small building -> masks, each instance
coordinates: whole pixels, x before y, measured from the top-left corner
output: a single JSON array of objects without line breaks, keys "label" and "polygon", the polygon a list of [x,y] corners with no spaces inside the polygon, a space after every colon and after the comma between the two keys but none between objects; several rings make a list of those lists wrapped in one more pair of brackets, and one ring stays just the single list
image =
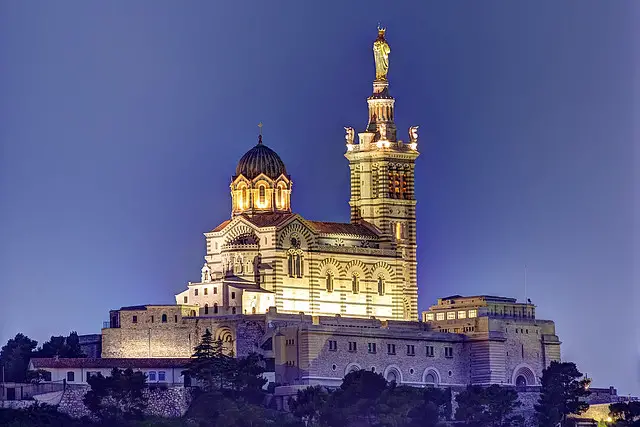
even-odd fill
[{"label": "small building", "polygon": [[45,382],[65,382],[70,385],[88,385],[88,379],[92,376],[100,373],[104,376],[109,376],[113,368],[124,369],[130,368],[144,373],[147,377],[147,384],[168,385],[189,385],[189,379],[185,379],[182,373],[190,359],[184,358],[114,358],[110,359],[102,358],[32,358],[28,366],[28,370],[44,370],[50,374],[44,377]]}]

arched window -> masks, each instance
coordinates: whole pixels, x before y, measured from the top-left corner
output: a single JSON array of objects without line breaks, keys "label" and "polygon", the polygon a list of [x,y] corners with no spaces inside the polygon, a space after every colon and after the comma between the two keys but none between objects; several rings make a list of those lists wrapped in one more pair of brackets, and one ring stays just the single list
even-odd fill
[{"label": "arched window", "polygon": [[289,277],[293,277],[294,275],[294,254],[290,253],[288,255],[288,273]]},{"label": "arched window", "polygon": [[218,305],[219,304],[215,303],[214,302],[213,309],[214,314],[217,314],[218,312]]},{"label": "arched window", "polygon": [[166,314],[162,314],[161,319],[162,323],[167,323],[167,316]]},{"label": "arched window", "polygon": [[326,291],[329,292],[333,292],[333,278],[332,274],[328,273],[327,272],[326,279]]},{"label": "arched window", "polygon": [[393,369],[388,371],[386,378],[387,382],[391,383],[392,382],[398,382],[398,378],[396,373]]},{"label": "arched window", "polygon": [[197,316],[196,315],[196,314],[195,310],[191,310],[190,312],[190,316],[193,317]]},{"label": "arched window", "polygon": [[259,201],[261,205],[265,205],[266,203],[266,189],[264,185],[260,185],[259,188]]},{"label": "arched window", "polygon": [[208,304],[205,304],[204,310],[204,314],[207,315],[209,314],[209,308]]},{"label": "arched window", "polygon": [[282,184],[278,184],[276,191],[276,206],[281,209],[284,208],[284,200],[283,189],[281,185]]},{"label": "arched window", "polygon": [[385,286],[384,279],[381,275],[379,278],[378,276],[378,294],[382,296],[383,295],[385,294]]},{"label": "arched window", "polygon": [[436,383],[436,379],[434,374],[430,372],[430,373],[427,374],[425,378],[425,383],[429,385],[435,385]]},{"label": "arched window", "polygon": [[302,276],[302,257],[300,254],[296,254],[295,259],[295,269],[296,277],[301,278]]},{"label": "arched window", "polygon": [[289,277],[294,277],[301,278],[302,276],[303,270],[302,255],[291,251],[288,255],[288,271]]},{"label": "arched window", "polygon": [[359,293],[359,283],[358,276],[354,274],[352,277],[352,292],[355,294]]}]

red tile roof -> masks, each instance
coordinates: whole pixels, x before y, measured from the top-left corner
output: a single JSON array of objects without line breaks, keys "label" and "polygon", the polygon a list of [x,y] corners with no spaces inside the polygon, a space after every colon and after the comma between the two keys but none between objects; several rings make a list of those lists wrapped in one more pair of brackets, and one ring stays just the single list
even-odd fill
[{"label": "red tile roof", "polygon": [[371,236],[373,237],[378,236],[374,228],[366,223],[359,224],[353,223],[339,223],[315,221],[306,221],[317,233],[324,234],[344,234],[362,236]]},{"label": "red tile roof", "polygon": [[118,368],[122,369],[131,368],[170,368],[183,367],[191,360],[187,358],[91,358],[32,358],[30,361],[35,369],[54,368]]},{"label": "red tile roof", "polygon": [[[349,235],[377,237],[379,233],[376,227],[364,221],[360,223],[341,223],[303,220],[317,233],[322,234],[345,234]],[[248,221],[260,228],[265,227],[277,226],[297,215],[292,213],[262,213],[251,216],[241,215]],[[215,228],[213,232],[222,231],[232,220],[226,220]]]},{"label": "red tile roof", "polygon": [[215,228],[211,231],[213,232],[217,232],[222,230],[232,221],[230,220],[225,220]]},{"label": "red tile roof", "polygon": [[253,224],[259,227],[267,227],[276,226],[284,222],[294,216],[296,214],[288,213],[263,213],[250,216],[244,215],[242,216]]}]

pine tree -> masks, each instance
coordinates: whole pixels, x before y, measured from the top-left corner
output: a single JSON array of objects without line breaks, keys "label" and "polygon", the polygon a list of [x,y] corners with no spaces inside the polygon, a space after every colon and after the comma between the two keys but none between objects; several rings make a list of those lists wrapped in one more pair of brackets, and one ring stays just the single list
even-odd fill
[{"label": "pine tree", "polygon": [[560,423],[564,425],[569,414],[580,414],[584,412],[589,408],[589,404],[581,399],[591,394],[588,390],[589,379],[580,379],[583,375],[579,372],[574,363],[568,362],[557,362],[553,361],[543,372],[542,381],[542,386],[540,398],[535,408],[540,427],[555,427]]},{"label": "pine tree", "polygon": [[194,348],[194,353],[188,367],[183,374],[186,374],[197,379],[204,391],[210,391],[214,389],[223,389],[228,388],[232,371],[233,359],[224,354],[223,343],[219,340],[214,340],[211,332],[207,329],[201,338],[201,342]]}]

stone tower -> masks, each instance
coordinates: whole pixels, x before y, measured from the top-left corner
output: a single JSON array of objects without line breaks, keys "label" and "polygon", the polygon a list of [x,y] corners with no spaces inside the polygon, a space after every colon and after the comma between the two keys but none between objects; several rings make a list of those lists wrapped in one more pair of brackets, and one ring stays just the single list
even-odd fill
[{"label": "stone tower", "polygon": [[406,320],[414,320],[418,319],[417,298],[418,294],[417,279],[416,240],[416,204],[414,186],[414,173],[415,161],[419,154],[417,150],[418,138],[417,125],[409,128],[408,143],[398,139],[395,121],[395,99],[390,95],[387,77],[390,48],[385,39],[385,30],[380,27],[373,47],[376,70],[376,77],[373,83],[373,94],[367,99],[368,107],[368,123],[364,132],[358,133],[358,143],[355,142],[355,130],[350,127],[346,128],[346,139],[347,151],[344,156],[349,160],[351,192],[350,201],[352,223],[357,223],[363,220],[373,224],[389,236],[398,249],[401,259],[403,280],[404,284],[401,290],[397,290],[394,296],[397,300],[394,305],[402,308]]}]

